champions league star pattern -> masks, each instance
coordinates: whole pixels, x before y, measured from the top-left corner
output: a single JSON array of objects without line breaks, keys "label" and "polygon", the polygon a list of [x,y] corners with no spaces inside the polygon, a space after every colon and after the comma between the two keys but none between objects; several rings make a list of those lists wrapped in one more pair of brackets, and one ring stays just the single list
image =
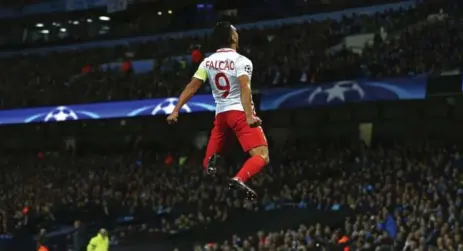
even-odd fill
[{"label": "champions league star pattern", "polygon": [[[0,111],[0,124],[15,124],[32,123],[55,122],[92,119],[124,118],[142,116],[165,115],[169,114],[173,111],[178,100],[177,98],[167,98],[163,99],[154,99],[135,101],[113,102],[73,105],[24,109],[8,110]],[[196,95],[181,109],[181,113],[206,112],[215,112],[214,98],[210,95]]]},{"label": "champions league star pattern", "polygon": [[263,92],[261,100],[261,110],[270,110],[303,107],[321,105],[334,105],[349,102],[357,102],[397,100],[418,99],[424,99],[426,95],[426,88],[427,78],[424,74],[417,77],[376,80],[343,81],[318,85],[310,85],[306,87],[293,89],[283,88],[270,90]]},{"label": "champions league star pattern", "polygon": [[[424,99],[426,91],[426,76],[417,76],[419,77],[369,81],[362,80],[356,81],[344,81],[319,85],[312,85],[302,88],[291,89],[287,88],[270,90],[263,92],[260,106],[261,110],[270,110],[311,106],[341,104],[347,102],[356,102],[413,99]],[[178,98],[170,98],[133,101],[99,103],[76,105],[64,105],[53,107],[43,107],[0,111],[0,124],[13,124],[55,122],[91,119],[98,119],[121,118],[144,116],[165,115],[170,114],[178,102]],[[212,95],[196,95],[181,109],[181,113],[210,112],[215,112],[215,104]]]}]

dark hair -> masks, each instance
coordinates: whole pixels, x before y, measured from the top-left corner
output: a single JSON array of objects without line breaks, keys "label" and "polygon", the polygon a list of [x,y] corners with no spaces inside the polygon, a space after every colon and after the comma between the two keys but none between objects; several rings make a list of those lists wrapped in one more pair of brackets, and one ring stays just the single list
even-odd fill
[{"label": "dark hair", "polygon": [[232,26],[230,22],[226,21],[220,21],[222,22],[218,22],[214,28],[211,36],[212,40],[213,43],[216,48],[220,48],[229,47],[232,43]]}]

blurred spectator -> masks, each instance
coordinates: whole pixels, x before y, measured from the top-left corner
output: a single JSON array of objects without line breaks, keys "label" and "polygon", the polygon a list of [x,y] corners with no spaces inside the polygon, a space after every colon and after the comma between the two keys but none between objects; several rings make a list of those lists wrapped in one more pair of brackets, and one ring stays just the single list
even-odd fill
[{"label": "blurred spectator", "polygon": [[87,251],[108,251],[109,247],[108,233],[107,233],[106,229],[100,229],[97,235],[91,239],[87,247]]}]

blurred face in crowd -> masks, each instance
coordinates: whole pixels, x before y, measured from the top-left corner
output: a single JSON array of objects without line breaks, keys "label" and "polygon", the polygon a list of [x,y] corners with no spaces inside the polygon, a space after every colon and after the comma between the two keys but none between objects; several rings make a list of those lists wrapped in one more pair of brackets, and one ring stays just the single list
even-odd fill
[{"label": "blurred face in crowd", "polygon": [[99,233],[104,237],[107,237],[108,235],[107,230],[105,229],[100,229]]}]

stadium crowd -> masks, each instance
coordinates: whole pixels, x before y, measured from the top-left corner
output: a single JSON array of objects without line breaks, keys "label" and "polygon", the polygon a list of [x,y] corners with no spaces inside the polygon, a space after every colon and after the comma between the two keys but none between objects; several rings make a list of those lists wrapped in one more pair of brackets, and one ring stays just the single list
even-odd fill
[{"label": "stadium crowd", "polygon": [[[314,250],[321,246],[349,247],[354,250],[368,250],[391,247],[407,251],[441,250],[450,251],[462,250],[463,167],[458,147],[431,143],[375,146],[367,149],[361,144],[353,146],[330,146],[310,145],[309,140],[302,139],[271,149],[273,163],[250,183],[260,195],[257,201],[247,201],[240,193],[228,191],[226,181],[239,167],[237,159],[226,162],[216,176],[207,176],[200,167],[202,152],[188,148],[176,151],[138,149],[124,153],[78,155],[72,152],[53,152],[34,154],[5,154],[0,160],[1,165],[12,168],[0,170],[0,234],[38,234],[41,242],[48,243],[47,233],[55,232],[73,224],[76,230],[85,225],[110,228],[114,242],[125,243],[141,235],[153,239],[229,222],[244,211],[258,215],[263,212],[291,209],[317,211],[327,215],[331,212],[345,212],[348,216],[340,221],[341,225],[318,222],[301,222],[291,229],[262,229],[253,235],[238,232],[227,239],[211,239],[215,244],[202,243],[195,246],[195,250]],[[460,7],[445,10],[445,19],[435,22],[426,21],[427,16],[437,11],[420,8],[367,16],[357,16],[337,21],[314,22],[271,29],[241,31],[241,51],[252,59],[256,68],[253,83],[262,87],[326,81],[363,76],[381,77],[438,71],[462,66]],[[0,107],[5,108],[155,97],[175,95],[190,76],[192,70],[185,58],[180,62],[168,58],[174,55],[184,55],[199,47],[205,52],[209,46],[207,38],[188,37],[110,48],[79,50],[41,55],[24,55],[1,59],[0,64],[4,70],[0,74]],[[385,42],[378,35],[372,45],[359,55],[344,49],[333,54],[324,53],[346,35],[377,31],[382,27],[394,35]],[[148,74],[137,75],[132,72],[101,71],[97,66],[104,63],[148,58],[161,62]],[[68,244],[76,251],[85,245],[84,240]]]},{"label": "stadium crowd", "polygon": [[[356,214],[345,219],[344,226],[336,228],[319,224],[307,225],[301,224],[298,228],[271,232],[260,231],[253,236],[236,236],[222,243],[206,246],[227,250],[239,249],[246,250],[314,250],[320,245],[335,245],[348,246],[353,250],[377,250],[381,248],[397,250],[463,250],[461,235],[463,215],[462,214],[463,187],[461,159],[455,148],[433,147],[429,144],[417,145],[398,146],[369,150],[362,156],[355,159],[354,169],[349,171],[344,169],[339,177],[316,181],[303,180],[295,183],[290,187],[282,189],[279,199],[289,199],[297,202],[304,201],[322,210],[338,210],[334,205],[354,210]],[[332,159],[328,162],[312,164],[324,168],[331,165],[339,165],[339,159]],[[296,174],[307,167],[307,163],[298,171],[298,164],[292,163],[293,170]],[[344,236],[343,244],[338,243]]]},{"label": "stadium crowd", "polygon": [[79,219],[86,224],[95,223],[99,226],[113,226],[114,222],[133,217],[133,221],[129,221],[115,233],[121,243],[141,233],[152,238],[161,234],[177,234],[199,226],[232,220],[235,213],[244,210],[257,213],[262,211],[283,210],[288,207],[302,210],[315,209],[326,212],[335,211],[349,211],[349,215],[341,227],[314,223],[307,226],[303,221],[297,229],[272,232],[263,229],[254,236],[240,236],[240,232],[231,239],[214,245],[221,250],[241,249],[246,250],[311,250],[319,245],[335,245],[343,235],[350,240],[345,244],[356,250],[388,246],[406,250],[461,250],[463,184],[460,157],[456,147],[443,147],[429,144],[399,145],[360,150],[356,147],[328,147],[322,149],[299,142],[281,149],[271,165],[251,183],[260,195],[259,200],[254,202],[244,201],[244,196],[228,191],[225,181],[233,172],[236,163],[220,170],[216,177],[206,176],[199,167],[200,159],[195,154],[183,155],[164,155],[151,153],[119,155],[74,157],[56,153],[15,160],[2,160],[4,165],[17,166],[15,170],[2,173],[2,232],[13,232],[27,229],[36,233],[41,229],[51,231]]},{"label": "stadium crowd", "polygon": [[[445,20],[436,24],[424,21],[429,15],[439,11],[426,5],[418,5],[418,8],[376,14],[371,16],[365,15],[357,15],[337,21],[332,20],[316,21],[300,24],[286,24],[278,28],[240,30],[240,52],[254,61],[254,73],[253,84],[257,87],[284,86],[305,83],[330,81],[362,77],[390,76],[441,70],[461,66],[460,34],[460,6],[444,9],[448,14]],[[79,49],[63,52],[53,52],[43,55],[19,55],[1,59],[0,64],[3,70],[0,76],[0,106],[5,108],[92,102],[99,101],[163,97],[177,94],[181,88],[189,79],[196,66],[184,56],[199,48],[204,53],[210,51],[210,42],[206,36],[159,39],[155,41],[131,44],[107,48]],[[373,46],[364,50],[361,55],[344,48],[326,51],[340,43],[343,37],[354,34],[369,33],[377,33]],[[140,59],[155,59],[155,64],[149,73],[133,74],[128,64],[128,72],[113,70],[103,71],[99,65],[114,62],[124,62]],[[379,34],[382,27],[389,35],[385,42]],[[172,56],[180,56],[180,60],[174,60]]]}]

